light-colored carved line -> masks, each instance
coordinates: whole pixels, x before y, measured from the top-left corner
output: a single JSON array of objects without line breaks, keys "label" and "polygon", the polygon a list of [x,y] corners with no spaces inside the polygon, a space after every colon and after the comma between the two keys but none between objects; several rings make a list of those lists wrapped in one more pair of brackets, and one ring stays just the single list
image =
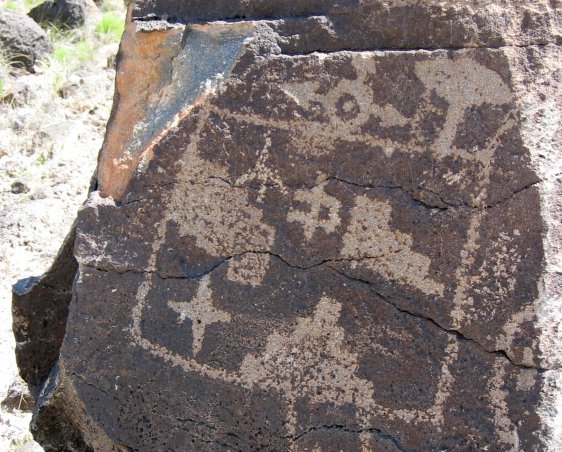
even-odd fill
[{"label": "light-colored carved line", "polygon": [[[446,349],[448,353],[442,368],[442,373],[439,380],[439,386],[434,405],[427,411],[415,410],[396,410],[390,411],[386,408],[379,405],[372,399],[364,397],[357,401],[356,406],[359,418],[368,419],[374,413],[384,413],[389,419],[416,420],[440,424],[444,422],[442,412],[444,404],[454,382],[454,378],[449,368],[455,358],[458,351],[458,344],[453,340]],[[133,337],[139,345],[159,357],[169,362],[180,366],[186,371],[193,371],[217,379],[236,384],[247,385],[237,374],[229,373],[221,369],[216,369],[189,359],[185,359],[143,338],[140,328],[140,318],[148,292],[152,284],[141,284],[137,295],[138,303],[134,311],[137,320],[133,322]],[[461,272],[458,276],[460,290],[458,287],[455,298],[462,301],[462,281],[468,277]],[[154,244],[156,249],[162,246],[165,241],[165,228],[161,235],[162,239]],[[277,128],[279,124],[277,120],[274,124],[265,124]],[[250,122],[256,124],[256,117],[252,117]],[[474,232],[477,228],[473,225]],[[476,214],[473,219],[480,215]]]},{"label": "light-colored carved line", "polygon": [[[187,359],[143,337],[141,326],[141,321],[148,294],[152,287],[152,275],[148,274],[146,280],[141,283],[136,294],[136,303],[132,310],[132,324],[130,330],[133,342],[146,351],[172,365],[182,368],[186,373],[193,372],[217,380],[246,387],[253,388],[253,382],[245,382],[240,375],[197,362],[195,359]],[[443,421],[439,417],[435,420],[433,414],[438,408],[441,401],[437,399],[438,391],[434,406],[426,410],[395,410],[379,405],[374,399],[363,394],[355,402],[358,420],[366,422],[376,415],[382,415],[388,419],[394,420],[411,421],[417,420],[432,424]],[[167,227],[170,215],[166,212],[163,219],[158,226],[157,237],[153,244],[151,255],[149,259],[148,267],[155,271],[158,251],[165,244]],[[210,113],[207,109],[198,119],[197,131],[193,134],[194,138],[189,144],[186,154],[196,151],[201,131]],[[443,372],[437,387],[449,387],[450,374]],[[289,429],[295,428],[292,421],[288,419],[288,424]]]}]

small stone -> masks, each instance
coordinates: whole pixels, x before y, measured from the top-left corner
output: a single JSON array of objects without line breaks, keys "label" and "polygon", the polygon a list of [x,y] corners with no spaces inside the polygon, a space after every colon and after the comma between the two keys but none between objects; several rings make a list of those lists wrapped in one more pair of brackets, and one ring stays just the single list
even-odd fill
[{"label": "small stone", "polygon": [[6,396],[1,403],[2,408],[10,410],[27,411],[31,410],[35,401],[34,397],[31,394],[25,382],[18,376],[12,383],[9,388]]},{"label": "small stone", "polygon": [[20,181],[16,181],[11,184],[11,193],[16,194],[21,194],[29,192],[29,188],[24,182]]},{"label": "small stone", "polygon": [[[27,83],[21,81],[17,81],[9,87],[4,94],[1,102],[11,105],[20,107],[25,105],[32,99],[33,95],[32,91]],[[19,121],[14,123],[20,125]],[[16,130],[22,130],[20,129],[13,129]]]}]

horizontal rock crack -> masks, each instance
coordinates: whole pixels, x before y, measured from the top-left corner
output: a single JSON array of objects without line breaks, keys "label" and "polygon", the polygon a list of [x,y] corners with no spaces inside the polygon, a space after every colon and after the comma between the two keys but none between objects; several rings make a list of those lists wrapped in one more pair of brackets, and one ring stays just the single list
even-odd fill
[{"label": "horizontal rock crack", "polygon": [[88,264],[80,264],[84,267],[93,269],[97,271],[121,274],[129,273],[145,275],[153,275],[163,280],[172,279],[186,280],[187,279],[198,279],[213,272],[222,265],[232,259],[243,256],[247,254],[264,254],[269,255],[278,259],[289,267],[299,269],[304,271],[326,265],[333,271],[351,281],[357,282],[368,285],[377,296],[393,308],[402,313],[430,323],[444,332],[455,337],[459,340],[469,342],[474,344],[487,353],[492,354],[506,360],[514,366],[521,368],[534,369],[540,372],[555,370],[559,368],[548,368],[520,363],[515,360],[506,350],[500,349],[490,349],[486,347],[473,338],[468,336],[456,329],[446,327],[433,318],[417,312],[412,311],[400,306],[388,297],[379,292],[374,289],[374,283],[365,279],[352,276],[332,265],[339,262],[358,262],[369,259],[379,259],[392,254],[398,253],[403,250],[396,250],[392,252],[374,256],[367,256],[357,259],[327,259],[309,266],[300,266],[292,264],[279,255],[268,251],[258,251],[248,251],[229,256],[225,258],[208,270],[200,274],[192,276],[173,276],[161,275],[157,271],[143,270],[131,270],[117,271],[98,267]]},{"label": "horizontal rock crack", "polygon": [[374,434],[383,439],[389,440],[395,445],[397,449],[401,451],[405,450],[399,441],[391,435],[375,427],[355,428],[357,429],[346,427],[345,425],[335,424],[330,424],[324,425],[310,427],[301,433],[290,438],[294,443],[307,435],[317,431],[328,430],[339,430],[347,433],[360,434],[365,433]]},{"label": "horizontal rock crack", "polygon": [[[542,179],[536,180],[517,189],[493,203],[474,205],[467,202],[462,202],[456,203],[445,200],[441,194],[426,187],[416,187],[421,192],[426,192],[436,196],[443,205],[435,205],[423,200],[419,198],[414,191],[401,185],[383,184],[364,184],[348,180],[344,178],[336,176],[329,176],[312,185],[302,184],[292,184],[282,185],[269,183],[249,184],[239,184],[233,183],[225,178],[217,176],[209,176],[207,180],[214,180],[224,184],[233,189],[260,190],[264,188],[282,190],[280,189],[301,190],[312,190],[320,185],[324,184],[331,181],[336,181],[348,185],[364,189],[398,190],[410,197],[413,202],[428,209],[443,210],[463,208],[481,210],[491,209],[501,205],[508,201],[518,194],[545,181]],[[160,199],[161,197],[157,195],[156,196],[131,199],[123,202],[116,202],[116,207],[122,207],[153,199]],[[203,187],[216,186],[216,184],[193,180],[188,182],[189,184],[203,186]],[[159,185],[155,184],[143,188],[161,188],[172,187],[176,184],[172,182]]]},{"label": "horizontal rock crack", "polygon": [[[527,369],[533,369],[542,372],[557,369],[551,368],[545,368],[538,366],[534,366],[516,362],[513,357],[511,357],[507,351],[502,349],[490,349],[486,347],[473,338],[466,335],[457,329],[447,328],[431,317],[415,312],[409,310],[399,306],[384,295],[375,291],[378,296],[390,305],[400,312],[429,322],[443,331],[453,336],[462,341],[471,342],[487,353],[495,355],[510,362],[514,366]],[[351,276],[337,269],[330,266],[335,272],[353,281],[361,282],[370,286],[373,287],[373,283],[364,279]]]}]

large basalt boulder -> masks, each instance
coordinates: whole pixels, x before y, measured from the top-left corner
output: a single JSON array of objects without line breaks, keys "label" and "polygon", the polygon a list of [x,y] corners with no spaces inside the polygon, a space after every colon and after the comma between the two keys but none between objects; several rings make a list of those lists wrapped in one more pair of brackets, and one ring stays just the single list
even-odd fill
[{"label": "large basalt boulder", "polygon": [[53,49],[52,45],[45,31],[30,18],[24,14],[17,11],[7,10],[0,10],[0,50],[9,64],[16,66],[22,66],[31,71],[37,61],[48,56],[52,53]]},{"label": "large basalt boulder", "polygon": [[32,277],[20,280],[13,286],[12,305],[13,330],[16,341],[16,358],[19,370],[21,376],[36,396],[53,368],[56,364],[66,329],[66,320],[68,316],[68,307],[72,297],[72,287],[78,265],[73,255],[75,232],[73,227],[52,266],[45,275],[38,277]]},{"label": "large basalt boulder", "polygon": [[558,3],[544,0],[504,2],[408,1],[179,1],[132,1],[119,55],[115,103],[98,167],[98,185],[79,214],[74,252],[79,265],[60,356],[43,387],[34,411],[33,433],[47,450],[447,450],[560,450],[562,421],[561,228],[562,57]]},{"label": "large basalt boulder", "polygon": [[54,23],[60,26],[65,26],[71,28],[79,27],[85,23],[93,21],[100,14],[96,4],[93,0],[47,0],[36,6],[30,10],[29,15],[32,19],[39,23]]}]

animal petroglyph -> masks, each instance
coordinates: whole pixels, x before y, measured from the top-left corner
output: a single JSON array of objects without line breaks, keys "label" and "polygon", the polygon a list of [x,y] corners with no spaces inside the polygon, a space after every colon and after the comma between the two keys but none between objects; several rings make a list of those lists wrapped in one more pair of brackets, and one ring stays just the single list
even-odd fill
[{"label": "animal petroglyph", "polygon": [[316,306],[313,316],[309,318],[300,318],[290,334],[282,334],[275,332],[268,337],[265,349],[261,355],[246,355],[240,368],[239,380],[246,386],[257,386],[267,391],[280,392],[287,403],[287,420],[289,432],[294,435],[297,421],[294,405],[298,398],[306,398],[311,403],[319,403],[330,402],[340,406],[347,404],[357,407],[360,420],[368,417],[369,402],[373,403],[373,383],[357,377],[355,373],[359,363],[357,354],[346,347],[345,332],[337,323],[340,315],[341,304],[324,296]]},{"label": "animal petroglyph", "polygon": [[[137,296],[139,303],[135,308],[135,316],[139,321],[134,322],[131,332],[136,344],[165,361],[182,368],[188,373],[194,372],[210,378],[252,389],[258,388],[281,395],[287,406],[285,425],[290,434],[295,434],[297,425],[295,404],[301,399],[314,404],[330,403],[340,407],[347,406],[355,408],[357,422],[361,425],[368,425],[372,418],[382,416],[390,419],[421,422],[438,427],[443,423],[442,408],[454,381],[450,368],[457,356],[457,340],[452,340],[445,351],[447,355],[437,387],[434,403],[424,409],[398,409],[380,404],[376,399],[376,387],[371,381],[358,377],[356,373],[359,363],[359,355],[349,348],[345,330],[338,324],[342,304],[325,296],[321,298],[311,317],[300,317],[287,334],[275,331],[268,336],[264,350],[259,354],[249,354],[245,356],[237,372],[230,372],[201,363],[194,358],[183,357],[143,337],[139,315],[143,309],[150,284],[141,287]],[[206,306],[212,306],[211,293],[202,282],[197,296],[203,295]],[[196,314],[219,321],[230,318],[227,312],[213,318],[214,307],[209,311]],[[184,305],[173,302],[168,305],[181,314],[185,312]],[[186,313],[190,318],[193,313]]]}]

